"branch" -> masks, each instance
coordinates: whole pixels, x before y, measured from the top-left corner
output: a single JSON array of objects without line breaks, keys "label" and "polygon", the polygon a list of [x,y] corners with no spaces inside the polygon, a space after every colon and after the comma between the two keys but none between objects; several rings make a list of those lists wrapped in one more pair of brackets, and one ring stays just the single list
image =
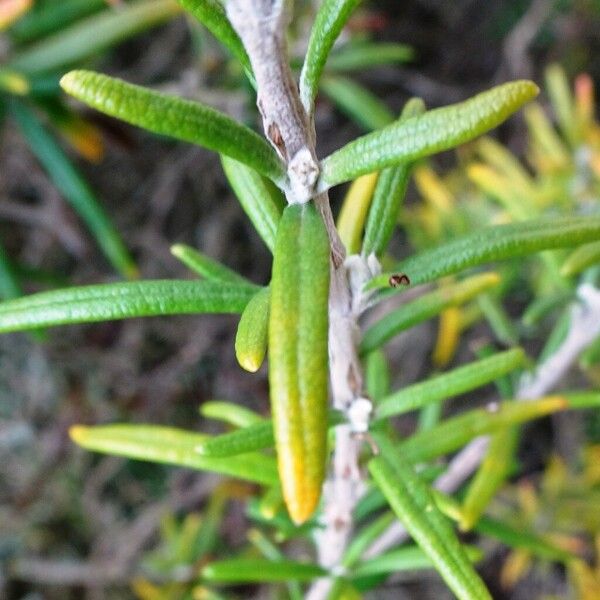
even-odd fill
[{"label": "branch", "polygon": [[[521,379],[517,395],[518,399],[524,401],[536,399],[547,394],[557,385],[570,369],[582,352],[595,341],[600,334],[600,291],[590,284],[584,282],[577,289],[578,302],[572,306],[570,327],[565,338],[554,354],[536,368],[533,373],[524,375]],[[453,493],[473,474],[485,456],[489,443],[489,436],[483,436],[473,440],[451,460],[445,472],[434,483],[435,488],[447,493]],[[363,558],[373,558],[407,539],[408,535],[401,523],[395,522],[370,546]]]},{"label": "branch", "polygon": [[[333,570],[340,562],[353,528],[352,512],[366,485],[359,467],[360,442],[356,435],[356,428],[366,429],[372,405],[363,395],[363,373],[357,350],[359,338],[358,319],[362,305],[360,291],[367,278],[372,276],[368,265],[346,264],[344,247],[336,230],[327,193],[315,194],[315,185],[320,171],[315,149],[314,122],[307,115],[299,99],[298,88],[290,71],[285,38],[289,17],[286,0],[227,0],[227,15],[242,40],[251,62],[257,85],[257,104],[262,116],[265,134],[287,165],[289,185],[285,191],[288,204],[306,202],[312,198],[322,216],[329,235],[331,248],[331,278],[329,302],[329,363],[333,406],[347,415],[351,423],[338,426],[335,433],[335,446],[332,468],[323,490],[322,528],[316,535],[317,552],[320,564]],[[314,585],[307,597],[313,600],[325,598],[331,586],[330,580],[321,580]]]}]

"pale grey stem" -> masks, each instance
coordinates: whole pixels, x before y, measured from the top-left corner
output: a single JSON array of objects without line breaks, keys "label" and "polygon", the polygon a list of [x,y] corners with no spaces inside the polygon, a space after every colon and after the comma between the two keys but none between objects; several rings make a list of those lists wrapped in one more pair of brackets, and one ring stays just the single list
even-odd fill
[{"label": "pale grey stem", "polygon": [[287,165],[289,182],[288,201],[297,203],[306,202],[314,195],[314,187],[319,175],[319,166],[310,134],[307,116],[299,99],[297,86],[290,69],[285,37],[291,14],[286,0],[227,0],[227,15],[240,37],[249,56],[257,85],[257,105],[262,116],[265,134]]},{"label": "pale grey stem", "polygon": [[[518,399],[525,401],[537,399],[549,393],[561,380],[570,369],[582,352],[600,336],[600,291],[590,284],[584,283],[577,288],[578,302],[571,308],[571,320],[567,335],[555,353],[537,367],[532,374],[524,375],[521,379],[517,395]],[[473,474],[485,456],[489,443],[489,436],[482,436],[473,440],[451,460],[445,472],[436,480],[434,487],[447,493],[453,493]],[[365,553],[365,558],[371,558],[380,554],[406,540],[408,535],[402,524],[396,522],[377,539]]]},{"label": "pale grey stem", "polygon": [[[358,355],[358,316],[346,264],[344,247],[335,228],[327,193],[316,193],[315,186],[319,173],[315,149],[314,123],[307,117],[298,95],[298,88],[290,71],[285,38],[289,15],[285,0],[227,0],[227,14],[243,43],[249,56],[257,84],[259,109],[262,115],[266,135],[288,166],[289,187],[285,191],[288,203],[305,202],[312,198],[324,221],[331,242],[331,278],[329,302],[329,354],[331,389],[334,407],[348,414],[358,399],[364,415],[363,380],[362,369]],[[364,480],[359,468],[360,443],[350,425],[341,425],[336,428],[336,440],[332,467],[323,491],[322,528],[316,536],[317,550],[320,564],[334,570],[341,560],[353,527],[352,512],[364,489]],[[329,580],[323,580],[314,585],[307,596],[313,600],[325,598],[331,585]]]}]

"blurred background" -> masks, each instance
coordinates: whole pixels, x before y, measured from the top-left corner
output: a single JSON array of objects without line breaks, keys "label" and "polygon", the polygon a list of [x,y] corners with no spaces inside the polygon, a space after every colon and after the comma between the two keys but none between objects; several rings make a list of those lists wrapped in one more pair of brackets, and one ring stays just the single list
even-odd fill
[{"label": "blurred background", "polygon": [[[143,278],[191,278],[190,272],[169,253],[170,245],[180,242],[192,245],[261,284],[270,279],[270,255],[242,211],[226,181],[217,156],[204,149],[160,138],[99,115],[64,97],[57,84],[60,75],[76,64],[207,103],[257,128],[252,92],[240,69],[201,26],[170,1],[0,0],[0,294],[5,297],[66,285],[109,281],[134,275],[134,263]],[[233,549],[245,543],[247,522],[243,500],[250,491],[212,476],[174,468],[94,455],[76,448],[67,435],[72,423],[155,423],[210,430],[197,410],[206,400],[225,399],[268,413],[266,370],[251,376],[236,365],[233,344],[237,316],[159,318],[55,329],[35,335],[0,336],[0,599],[59,599],[196,598],[184,590],[157,586],[158,574],[185,581],[193,562],[198,513],[209,510],[217,515],[219,543]],[[399,44],[390,63],[354,69],[338,65],[323,87],[316,115],[321,157],[384,119],[356,90],[368,90],[395,115],[410,96],[421,96],[430,107],[453,103],[508,79],[531,78],[543,85],[547,66],[560,63],[570,83],[582,72],[600,83],[600,0],[368,0],[358,9],[340,43],[361,45],[371,40]],[[507,552],[502,550],[483,570],[497,598],[567,597],[565,574],[560,567],[545,565],[519,570],[517,565],[499,581]],[[414,380],[430,371],[437,330],[432,322],[401,337],[387,350],[395,385]],[[290,47],[299,65],[316,2],[297,2]],[[527,124],[520,114],[494,134],[520,158],[527,152]],[[547,426],[540,426],[526,442],[532,471],[544,464],[554,442]],[[426,576],[417,586],[389,586],[393,598],[445,598],[437,578]],[[432,173],[450,174],[454,192],[461,157],[449,152],[429,164]],[[408,239],[419,246],[424,235],[417,212]],[[418,208],[424,190],[412,185],[408,205]],[[570,447],[585,445],[579,425],[567,430],[577,438]],[[260,590],[238,590],[238,597],[269,597]],[[407,237],[399,235],[394,244],[398,254],[406,253]],[[336,189],[331,199],[337,209],[345,189]],[[472,339],[487,335],[484,327],[469,332]],[[528,343],[537,349],[544,334]],[[541,104],[548,110],[548,96],[542,95]]]}]

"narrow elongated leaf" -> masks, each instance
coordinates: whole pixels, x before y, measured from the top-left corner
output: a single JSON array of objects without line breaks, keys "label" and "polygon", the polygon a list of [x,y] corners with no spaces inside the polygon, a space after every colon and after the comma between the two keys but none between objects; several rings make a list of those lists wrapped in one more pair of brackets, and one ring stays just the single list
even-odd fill
[{"label": "narrow elongated leaf", "polygon": [[253,131],[220,112],[202,104],[161,93],[97,73],[79,70],[70,72],[61,79],[61,86],[66,92],[99,111],[156,133],[197,144],[239,160],[275,181],[284,182],[285,174],[282,163],[266,140]]},{"label": "narrow elongated leaf", "polygon": [[522,548],[531,552],[535,555],[546,560],[562,562],[567,562],[577,557],[577,555],[553,544],[532,531],[525,530],[521,527],[517,529],[505,522],[485,516],[475,525],[475,530],[480,534],[494,538],[500,541],[511,548]]},{"label": "narrow elongated leaf", "polygon": [[127,249],[96,196],[54,139],[46,130],[33,112],[23,104],[13,103],[10,108],[23,134],[29,143],[31,149],[39,160],[56,186],[87,226],[105,255],[112,265],[126,277],[134,277],[137,273],[137,269]]},{"label": "narrow elongated leaf", "polygon": [[21,287],[13,265],[3,245],[0,243],[0,297],[5,300],[16,298],[22,295]]},{"label": "narrow elongated leaf", "polygon": [[106,0],[63,0],[59,3],[53,2],[37,2],[31,11],[10,28],[10,38],[19,44],[31,41],[48,34],[60,28],[64,28],[72,23],[97,11],[102,8],[106,8]]},{"label": "narrow elongated leaf", "polygon": [[402,162],[409,162],[456,146],[471,140],[498,125],[524,104],[536,96],[539,90],[534,83],[526,81],[515,81],[489,90],[461,103],[430,111],[401,123],[397,122],[382,129],[359,138],[323,160],[319,191],[366,173],[375,171]]},{"label": "narrow elongated leaf", "polygon": [[216,0],[178,0],[185,10],[191,14],[211,32],[241,63],[247,73],[252,73],[250,62],[247,54],[240,39],[228,19],[221,3]]},{"label": "narrow elongated leaf", "polygon": [[473,390],[490,382],[525,365],[526,355],[522,349],[516,348],[492,356],[457,368],[451,371],[399,390],[380,401],[376,408],[376,418],[379,419],[421,408],[427,404],[447,399],[460,394]]},{"label": "narrow elongated leaf", "polygon": [[321,76],[330,51],[352,12],[361,0],[324,0],[314,20],[299,83],[300,98],[307,113],[311,115]]},{"label": "narrow elongated leaf", "polygon": [[[434,568],[434,563],[430,557],[418,546],[409,546],[387,552],[382,555],[359,564],[352,570],[352,574],[353,578],[394,573],[404,571],[410,571]],[[479,560],[483,557],[482,551],[475,547],[471,546],[465,546],[464,550],[470,561],[475,562]]]},{"label": "narrow elongated leaf", "polygon": [[241,405],[223,401],[210,401],[202,404],[200,408],[200,412],[204,417],[225,422],[237,427],[248,427],[264,421],[264,419],[257,413]]},{"label": "narrow elongated leaf", "polygon": [[184,244],[177,244],[171,247],[171,253],[192,270],[209,281],[219,283],[248,285],[252,285],[250,281],[233,270],[193,248]]},{"label": "narrow elongated leaf", "polygon": [[387,359],[384,353],[380,350],[375,350],[368,354],[366,358],[365,373],[366,387],[369,397],[377,403],[389,395],[391,378]]},{"label": "narrow elongated leaf", "polygon": [[266,354],[268,339],[268,328],[270,308],[270,289],[266,287],[259,291],[250,301],[244,310],[237,329],[235,344],[236,357],[240,365],[249,372],[256,372],[262,364]]},{"label": "narrow elongated leaf", "polygon": [[399,333],[417,324],[430,319],[449,307],[461,305],[501,282],[497,273],[486,273],[471,277],[459,283],[444,286],[402,306],[384,317],[366,330],[360,345],[361,354],[367,353],[379,347]]},{"label": "narrow elongated leaf", "polygon": [[569,277],[577,275],[589,267],[600,264],[600,241],[588,244],[587,244],[575,250],[570,254],[562,265],[560,271],[563,276]]},{"label": "narrow elongated leaf", "polygon": [[268,180],[264,178],[254,170],[237,161],[221,155],[222,164],[225,174],[240,203],[259,234],[269,249],[273,251],[277,229],[285,203],[282,193]]},{"label": "narrow elongated leaf", "polygon": [[341,240],[346,248],[347,253],[350,255],[356,254],[360,251],[362,236],[364,225],[377,181],[378,174],[369,174],[360,177],[355,180],[350,187],[344,199],[340,213],[337,220],[336,226]]},{"label": "narrow elongated leaf", "polygon": [[35,74],[59,69],[64,66],[71,65],[167,20],[182,11],[175,0],[141,0],[142,1],[128,3],[119,10],[109,9],[88,18],[28,48],[16,56],[10,63],[10,67],[27,74]]},{"label": "narrow elongated leaf", "polygon": [[329,241],[325,226],[313,203],[292,205],[285,209],[277,234],[271,284],[271,303],[269,325],[269,383],[279,469],[286,504],[292,520],[298,524],[307,520],[314,511],[319,500],[325,472],[327,427],[327,397],[329,262]]},{"label": "narrow elongated leaf", "polygon": [[256,291],[257,287],[219,284],[195,281],[158,280],[154,281],[101,284],[40,293],[0,303],[0,332],[21,331],[47,326],[105,321],[148,316],[207,313],[240,313]]},{"label": "narrow elongated leaf", "polygon": [[461,530],[467,531],[473,528],[480,518],[495,494],[503,484],[510,473],[519,436],[519,429],[514,426],[498,432],[492,436],[484,459],[468,487],[461,511],[461,518],[459,523]]},{"label": "narrow elongated leaf", "polygon": [[414,472],[411,466],[404,463],[398,456],[389,442],[379,436],[376,441],[382,454],[369,462],[369,469],[376,483],[387,499],[396,514],[411,535],[434,564],[438,572],[459,599],[464,600],[492,600],[489,592],[471,565],[467,554],[459,542],[449,522],[439,511],[429,489]]},{"label": "narrow elongated leaf", "polygon": [[264,421],[232,432],[207,439],[196,446],[196,451],[203,456],[214,457],[224,457],[233,456],[273,447],[275,443],[274,441],[273,426],[271,421]]},{"label": "narrow elongated leaf", "polygon": [[[600,216],[575,217],[547,218],[483,228],[426,251],[415,255],[398,264],[397,271],[405,273],[413,284],[425,283],[485,263],[530,255],[543,250],[572,247],[597,240],[600,235]],[[389,288],[389,279],[392,273],[388,273],[373,279],[368,288]]]},{"label": "narrow elongated leaf", "polygon": [[[412,163],[405,163],[397,166],[385,169],[380,173],[374,193],[366,225],[362,251],[363,255],[368,256],[373,253],[379,257],[386,250],[396,225],[401,204],[404,198],[412,169]],[[425,105],[421,99],[413,98],[406,103],[398,122],[400,123],[425,112]]]},{"label": "narrow elongated leaf", "polygon": [[349,79],[339,76],[325,76],[321,82],[320,89],[327,95],[340,111],[366,131],[372,131],[386,126],[394,121],[394,115],[386,105],[364,87]]},{"label": "narrow elongated leaf", "polygon": [[274,461],[269,457],[258,454],[248,454],[224,459],[203,457],[194,449],[205,440],[206,436],[178,429],[158,426],[117,424],[113,425],[91,427],[75,426],[71,428],[70,435],[77,444],[89,450],[141,460],[211,471],[270,486],[277,482],[277,475]]},{"label": "narrow elongated leaf", "polygon": [[363,42],[361,43],[353,43],[347,44],[338,50],[332,52],[327,61],[327,69],[335,71],[350,71],[368,69],[375,66],[409,62],[414,56],[414,52],[411,47],[403,44],[395,43],[385,43]]},{"label": "narrow elongated leaf", "polygon": [[286,560],[273,561],[264,559],[229,559],[208,564],[201,570],[201,576],[208,581],[228,583],[263,582],[309,581],[327,575],[327,571],[317,565]]},{"label": "narrow elongated leaf", "polygon": [[[261,419],[243,426],[235,431],[213,437],[207,437],[205,441],[199,444],[195,450],[204,456],[217,457],[232,456],[274,447],[274,440],[273,425],[271,420]],[[338,424],[343,420],[338,412],[332,412],[326,423],[333,426]]]},{"label": "narrow elongated leaf", "polygon": [[593,406],[600,402],[600,394],[595,393],[584,395],[567,393],[560,396],[550,396],[539,400],[523,402],[505,402],[493,405],[487,409],[476,409],[447,420],[427,432],[418,432],[398,445],[398,452],[412,462],[422,462],[455,451],[475,437],[496,432],[510,426],[536,419],[553,413],[571,408],[575,409]]}]

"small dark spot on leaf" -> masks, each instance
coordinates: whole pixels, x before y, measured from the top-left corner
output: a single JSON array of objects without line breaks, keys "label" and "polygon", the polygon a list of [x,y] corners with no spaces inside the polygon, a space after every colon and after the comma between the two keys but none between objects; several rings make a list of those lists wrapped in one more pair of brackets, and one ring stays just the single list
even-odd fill
[{"label": "small dark spot on leaf", "polygon": [[390,276],[389,281],[389,286],[396,288],[402,285],[410,285],[410,280],[407,275],[402,273],[397,273],[399,274],[394,274]]}]

